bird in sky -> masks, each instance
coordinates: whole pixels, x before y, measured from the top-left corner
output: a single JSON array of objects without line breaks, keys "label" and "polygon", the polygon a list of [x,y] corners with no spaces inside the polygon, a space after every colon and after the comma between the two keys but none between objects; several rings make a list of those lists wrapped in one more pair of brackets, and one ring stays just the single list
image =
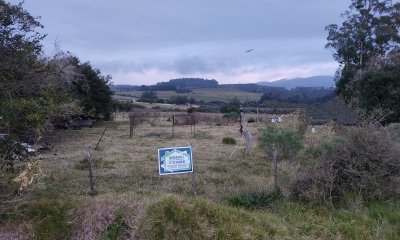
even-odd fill
[{"label": "bird in sky", "polygon": [[246,51],[244,52],[247,53],[248,53],[254,50],[255,49],[250,49]]}]

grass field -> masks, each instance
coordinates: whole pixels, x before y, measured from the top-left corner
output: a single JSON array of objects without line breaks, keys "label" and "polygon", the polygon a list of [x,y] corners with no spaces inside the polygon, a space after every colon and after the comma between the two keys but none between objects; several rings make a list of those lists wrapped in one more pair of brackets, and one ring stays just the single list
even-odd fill
[{"label": "grass field", "polygon": [[[93,151],[94,178],[96,194],[90,196],[87,159],[88,146],[95,147],[106,125],[99,124],[92,128],[58,131],[45,141],[52,142],[51,150],[42,153],[35,157],[36,167],[31,169],[32,183],[17,196],[10,193],[8,200],[3,203],[0,209],[0,239],[209,239],[398,239],[400,235],[400,202],[393,201],[373,204],[362,208],[336,209],[320,206],[314,206],[288,198],[277,197],[271,193],[273,180],[271,163],[257,146],[257,138],[264,127],[270,123],[252,123],[248,125],[255,141],[253,157],[246,154],[244,141],[238,133],[238,125],[204,122],[196,125],[196,135],[194,139],[189,127],[177,127],[173,138],[171,134],[171,123],[168,119],[168,112],[165,117],[140,125],[135,131],[134,137],[130,140],[128,122],[119,116],[108,128],[97,150]],[[195,174],[195,196],[192,195],[192,174],[158,176],[157,149],[163,147],[187,146],[192,144]],[[322,126],[317,128],[318,136],[307,133],[305,141],[307,147],[332,137],[331,128]],[[283,161],[280,165],[284,177],[290,179],[299,165]],[[286,115],[279,128],[297,129],[296,116]],[[236,138],[238,145],[228,145],[221,143],[224,137]],[[6,173],[17,176],[25,168],[22,162],[15,173]],[[3,191],[17,187],[15,183],[10,186],[0,186]]]},{"label": "grass field", "polygon": [[[197,101],[202,101],[206,102],[215,101],[220,101],[227,102],[231,100],[236,96],[241,102],[254,100],[256,101],[260,100],[262,94],[256,93],[252,93],[239,90],[235,89],[195,89],[190,93],[177,93],[174,91],[157,91],[157,96],[161,98],[170,98],[174,96],[186,96],[189,98],[193,98]],[[115,93],[116,97],[128,97],[130,96],[135,98],[139,98],[143,91],[120,91]]]}]

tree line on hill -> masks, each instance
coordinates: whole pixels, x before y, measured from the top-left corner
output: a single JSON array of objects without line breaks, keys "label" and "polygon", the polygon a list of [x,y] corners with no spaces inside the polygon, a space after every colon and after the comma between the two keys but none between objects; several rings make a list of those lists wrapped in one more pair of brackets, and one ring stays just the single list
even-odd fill
[{"label": "tree line on hill", "polygon": [[[279,87],[261,87],[256,91],[263,94],[259,100],[253,104],[262,104],[268,101],[274,101],[290,103],[304,103],[308,104],[317,103],[324,103],[331,100],[335,97],[335,93],[333,89],[326,88],[306,87],[301,87],[292,89],[288,89]],[[190,92],[184,91],[176,91],[177,93],[181,93],[181,95],[177,95],[167,99],[162,98],[158,97],[156,90],[152,90],[151,86],[148,86],[150,90],[143,91],[141,96],[138,100],[142,102],[156,103],[167,103],[178,104],[193,103],[206,104],[206,102],[199,100],[193,98],[182,94]],[[245,91],[244,89],[252,89],[247,86],[252,86],[256,84],[236,84],[230,85],[229,89],[233,89]],[[223,102],[219,103],[223,105]],[[211,103],[216,103],[215,101]]]},{"label": "tree line on hill", "polygon": [[217,81],[213,79],[211,80],[199,78],[181,78],[177,79],[172,79],[167,82],[160,82],[154,85],[150,85],[150,86],[143,85],[139,86],[136,90],[143,91],[176,91],[181,93],[190,92],[192,89],[197,88],[218,88],[219,85]]},{"label": "tree line on hill", "polygon": [[85,117],[90,117],[102,119],[107,119],[112,109],[112,91],[110,90],[111,76],[103,74],[88,62],[83,63],[75,56],[68,52],[63,52],[56,47],[57,53],[50,57],[44,55],[41,42],[46,36],[37,29],[43,28],[40,22],[24,9],[22,3],[15,5],[0,0],[0,134],[7,135],[16,140],[32,143],[38,141],[42,136],[56,125],[62,125],[70,123],[74,118]]}]

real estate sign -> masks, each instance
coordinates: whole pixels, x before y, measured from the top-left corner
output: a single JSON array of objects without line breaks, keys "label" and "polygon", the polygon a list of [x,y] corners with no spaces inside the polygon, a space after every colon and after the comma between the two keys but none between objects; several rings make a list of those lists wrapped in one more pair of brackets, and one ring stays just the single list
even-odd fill
[{"label": "real estate sign", "polygon": [[184,147],[164,148],[158,149],[158,155],[159,175],[163,175],[176,174],[184,173],[193,172],[192,151],[191,147],[190,146]]}]

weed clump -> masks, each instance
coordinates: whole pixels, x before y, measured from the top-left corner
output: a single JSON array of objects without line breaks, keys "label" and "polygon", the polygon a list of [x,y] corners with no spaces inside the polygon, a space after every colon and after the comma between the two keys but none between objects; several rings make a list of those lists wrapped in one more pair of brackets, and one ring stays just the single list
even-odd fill
[{"label": "weed clump", "polygon": [[236,144],[236,140],[234,138],[230,137],[224,137],[222,141],[223,143],[228,145],[232,145]]},{"label": "weed clump", "polygon": [[126,231],[127,227],[125,222],[123,220],[123,214],[121,209],[118,209],[115,213],[114,219],[112,223],[107,226],[100,239],[104,240],[109,239],[119,239],[123,236]]}]

